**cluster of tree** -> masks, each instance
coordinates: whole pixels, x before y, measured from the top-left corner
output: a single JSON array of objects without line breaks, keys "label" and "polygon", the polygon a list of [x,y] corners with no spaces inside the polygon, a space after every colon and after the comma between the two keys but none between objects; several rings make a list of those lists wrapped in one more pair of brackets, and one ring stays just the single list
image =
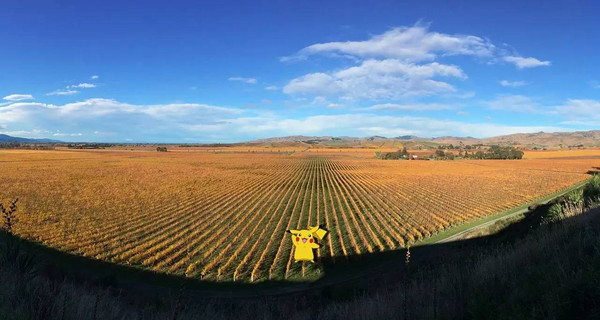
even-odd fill
[{"label": "cluster of tree", "polygon": [[452,144],[446,145],[439,145],[438,148],[440,150],[450,150],[455,149],[453,150],[458,150],[467,149],[465,150],[479,149],[484,146],[483,145],[483,144],[463,145],[461,142],[461,144],[456,146]]},{"label": "cluster of tree", "polygon": [[410,156],[405,146],[402,150],[400,150],[393,152],[376,152],[376,158],[386,160],[392,160],[407,159],[411,158],[408,156]]},{"label": "cluster of tree", "polygon": [[450,144],[446,145],[439,145],[438,148],[440,150],[457,149],[459,149],[463,147],[461,146],[454,146],[453,144]]},{"label": "cluster of tree", "polygon": [[478,159],[522,159],[523,155],[523,151],[520,150],[513,147],[504,147],[495,145],[490,147],[487,151],[480,150],[476,151],[471,151],[466,148],[463,151],[462,149],[456,154],[452,152],[438,149],[435,154],[429,157],[430,159],[443,160],[454,160],[455,158]]},{"label": "cluster of tree", "polygon": [[159,152],[167,152],[167,147],[160,147],[160,146],[156,148],[156,151]]},{"label": "cluster of tree", "polygon": [[0,149],[18,149],[39,150],[54,150],[56,146],[49,144],[33,144],[27,143],[11,142],[7,142],[5,143],[0,143]]},{"label": "cluster of tree", "polygon": [[480,150],[476,152],[472,153],[465,152],[463,156],[464,158],[477,159],[523,159],[524,152],[514,147],[506,146],[506,147],[494,145],[495,146],[491,146],[486,152]]},{"label": "cluster of tree", "polygon": [[[429,157],[438,160],[454,160],[455,158],[455,157],[454,153],[450,152],[445,152],[442,150],[437,149],[433,157]],[[462,149],[458,154],[462,156]]]},{"label": "cluster of tree", "polygon": [[232,144],[227,144],[216,143],[212,144],[180,144],[179,147],[184,147],[182,148],[191,147],[230,147],[234,145]]},{"label": "cluster of tree", "polygon": [[114,146],[113,144],[103,143],[83,143],[79,144],[67,144],[68,149],[103,149],[108,148]]}]

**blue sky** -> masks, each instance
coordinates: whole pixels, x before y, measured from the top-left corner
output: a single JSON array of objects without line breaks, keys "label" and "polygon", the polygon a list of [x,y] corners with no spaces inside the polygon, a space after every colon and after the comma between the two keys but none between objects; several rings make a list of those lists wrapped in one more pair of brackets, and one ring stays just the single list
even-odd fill
[{"label": "blue sky", "polygon": [[600,128],[600,41],[598,36],[600,4],[593,1],[498,1],[492,4],[479,1],[422,1],[411,3],[396,1],[70,1],[7,1],[0,2],[0,133],[24,137],[51,138],[69,141],[128,142],[234,142],[275,136],[296,135],[398,136],[411,135],[430,137],[449,135],[483,137],[520,132],[592,130]]}]

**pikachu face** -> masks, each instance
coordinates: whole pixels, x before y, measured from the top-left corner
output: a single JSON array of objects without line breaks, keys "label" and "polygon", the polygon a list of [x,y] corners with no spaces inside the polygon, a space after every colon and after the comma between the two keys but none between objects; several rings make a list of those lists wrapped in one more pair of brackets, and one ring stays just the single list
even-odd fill
[{"label": "pikachu face", "polygon": [[318,226],[311,228],[307,230],[288,230],[291,234],[292,242],[295,248],[294,258],[296,262],[303,261],[307,261],[314,262],[314,258],[313,249],[319,248],[321,246],[316,242],[323,238],[327,234],[327,230],[323,229]]},{"label": "pikachu face", "polygon": [[309,230],[290,230],[295,233],[292,234],[293,238],[295,234],[295,239],[293,239],[295,245],[298,246],[303,246],[307,245],[309,246],[315,242],[313,237]]}]

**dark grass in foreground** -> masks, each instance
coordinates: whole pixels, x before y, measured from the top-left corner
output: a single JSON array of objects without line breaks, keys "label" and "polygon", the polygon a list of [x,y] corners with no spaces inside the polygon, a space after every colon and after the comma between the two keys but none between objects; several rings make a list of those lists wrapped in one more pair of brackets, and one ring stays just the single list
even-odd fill
[{"label": "dark grass in foreground", "polygon": [[[600,319],[600,209],[592,209],[582,214],[584,207],[593,207],[599,193],[588,187],[579,200],[578,194],[566,196],[560,201],[543,206],[493,235],[454,243],[430,245],[412,249],[409,268],[405,267],[404,254],[389,255],[398,262],[389,265],[387,269],[351,284],[331,286],[308,292],[270,297],[238,299],[215,299],[197,296],[184,286],[176,290],[166,289],[161,292],[146,292],[138,287],[115,286],[109,282],[75,277],[49,261],[41,261],[16,239],[6,233],[2,233],[0,259],[0,319],[273,319],[562,319]],[[580,211],[572,201],[581,201]],[[565,209],[557,210],[556,205]]]}]

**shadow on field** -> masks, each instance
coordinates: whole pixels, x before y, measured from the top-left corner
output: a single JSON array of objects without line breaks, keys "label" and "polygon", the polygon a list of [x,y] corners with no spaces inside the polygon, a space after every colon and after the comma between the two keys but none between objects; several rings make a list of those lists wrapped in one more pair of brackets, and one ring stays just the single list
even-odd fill
[{"label": "shadow on field", "polygon": [[[68,253],[8,234],[0,229],[0,248],[4,248],[3,244],[15,244],[19,251],[32,258],[36,275],[58,282],[65,280],[86,285],[98,286],[116,292],[125,291],[141,299],[153,301],[166,295],[176,295],[184,290],[186,299],[231,299],[297,295],[328,299],[335,296],[336,300],[355,297],[359,294],[383,287],[397,285],[406,278],[406,274],[419,270],[429,270],[449,262],[468,257],[479,248],[484,248],[496,245],[515,243],[527,235],[530,231],[539,227],[553,204],[563,199],[560,197],[546,204],[530,206],[528,212],[520,219],[501,220],[492,225],[488,230],[500,230],[489,235],[458,241],[417,246],[410,249],[410,264],[406,264],[406,249],[370,253],[337,258],[325,257],[317,260],[323,277],[315,281],[292,281],[268,280],[255,283],[225,281],[221,282],[203,281],[199,279],[161,273],[84,257]],[[589,174],[598,174],[600,171],[590,171]]]},{"label": "shadow on field", "polygon": [[[350,256],[346,259],[337,256],[335,264],[331,258],[321,258],[319,262],[323,271],[323,277],[314,282],[264,281],[256,283],[202,281],[197,279],[159,273],[70,254],[28,240],[18,239],[4,232],[0,232],[0,242],[17,241],[23,251],[34,257],[38,274],[49,279],[59,281],[66,279],[73,282],[103,287],[115,292],[126,291],[132,293],[141,299],[150,300],[167,295],[175,295],[183,289],[186,299],[247,298],[270,296],[287,296],[295,294],[327,299],[334,297],[338,300],[349,299],[363,292],[395,284],[403,280],[408,269],[405,263],[406,249]],[[551,204],[536,206],[520,220],[509,225],[496,234],[487,236],[454,242],[425,245],[411,248],[410,272],[425,268],[433,268],[464,255],[477,247],[517,241],[532,229],[538,227]]]}]

